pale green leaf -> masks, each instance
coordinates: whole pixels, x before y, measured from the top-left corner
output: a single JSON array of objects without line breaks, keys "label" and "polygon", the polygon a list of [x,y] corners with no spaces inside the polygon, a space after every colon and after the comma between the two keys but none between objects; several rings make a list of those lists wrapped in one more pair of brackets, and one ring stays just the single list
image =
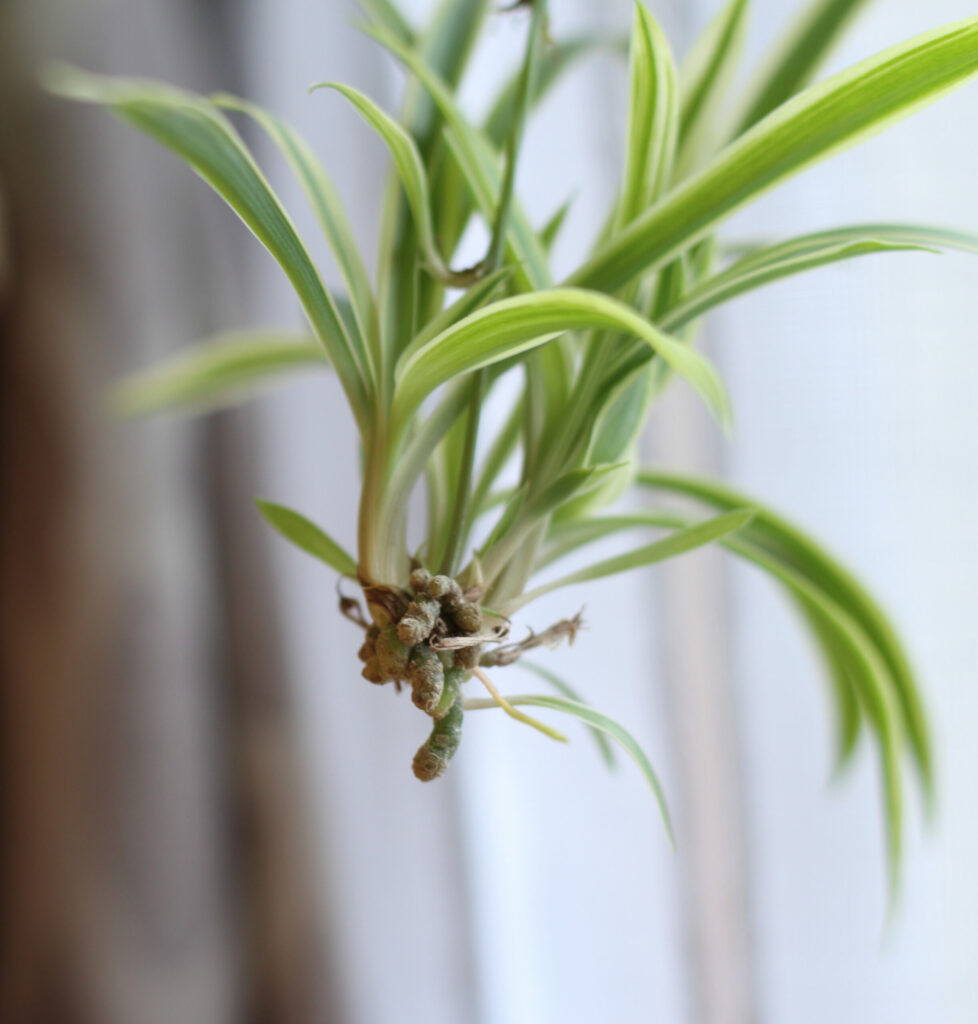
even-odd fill
[{"label": "pale green leaf", "polygon": [[219,94],[211,98],[218,106],[242,112],[253,118],[265,131],[282,152],[300,183],[317,217],[346,284],[355,320],[356,330],[373,359],[373,375],[375,380],[379,373],[376,346],[377,312],[368,274],[362,260],[353,230],[340,197],[317,155],[294,127],[255,104],[227,94]]},{"label": "pale green leaf", "polygon": [[591,581],[637,568],[652,565],[722,539],[742,529],[749,524],[754,515],[753,509],[746,508],[730,512],[691,526],[678,529],[666,537],[628,553],[606,559],[580,570],[537,587],[511,602],[508,611],[512,611],[551,591],[571,585]]},{"label": "pale green leaf", "polygon": [[[487,223],[492,223],[502,184],[502,173],[491,145],[468,121],[458,107],[447,84],[414,51],[384,31],[371,31],[372,35],[398,58],[415,75],[428,91],[445,121],[445,138]],[[507,260],[514,265],[514,287],[518,292],[545,288],[551,283],[546,253],[532,227],[518,205],[514,205],[510,215],[507,239]],[[530,373],[539,378],[539,389],[545,397],[547,417],[557,418],[564,412],[571,385],[572,356],[562,341],[541,351],[538,358],[532,356],[529,365]]]},{"label": "pale green leaf", "polygon": [[353,88],[339,83],[324,82],[313,85],[311,89],[332,89],[346,97],[378,133],[387,145],[392,157],[411,211],[422,254],[428,270],[440,280],[452,284],[472,284],[472,274],[455,274],[446,265],[439,251],[435,238],[428,180],[422,157],[415,142],[403,128],[364,94]]},{"label": "pale green leaf", "polygon": [[928,725],[915,679],[907,657],[888,618],[873,598],[848,570],[800,530],[769,509],[752,502],[750,498],[714,482],[669,473],[642,471],[638,478],[640,484],[651,489],[663,490],[700,500],[717,509],[729,509],[750,501],[758,509],[752,532],[753,539],[796,571],[802,573],[834,601],[858,626],[872,644],[892,681],[897,695],[904,728],[910,740],[916,764],[928,799],[933,796],[933,759]]},{"label": "pale green leaf", "polygon": [[867,4],[868,0],[810,0],[782,41],[771,53],[749,93],[739,120],[737,134],[745,131],[809,84],[836,42],[853,19]]},{"label": "pale green leaf", "polygon": [[[635,739],[617,722],[592,708],[573,700],[545,695],[520,695],[506,698],[514,706],[524,705],[547,708],[574,716],[591,727],[602,731],[614,739],[636,764],[652,790],[666,829],[671,845],[675,844],[671,820],[661,783],[650,762]],[[466,700],[466,708],[474,709],[497,707],[495,702],[487,699]]]},{"label": "pale green leaf", "polygon": [[[902,790],[899,761],[903,732],[894,684],[880,653],[860,623],[822,587],[816,578],[793,565],[789,559],[768,549],[764,542],[764,510],[740,532],[718,539],[721,545],[765,571],[783,585],[800,608],[827,659],[837,701],[840,737],[839,746],[840,761],[849,757],[859,731],[861,707],[864,711],[878,742],[885,803],[891,894],[896,892],[900,871],[902,822]],[[689,528],[691,517],[673,512],[651,512],[558,525],[550,531],[555,538],[544,561],[552,561],[583,545],[628,529],[656,527],[680,530]]]},{"label": "pale green leaf", "polygon": [[[584,57],[602,52],[621,53],[627,52],[628,41],[615,36],[590,34],[583,36],[552,42],[542,52],[534,77],[531,104],[536,107],[570,69]],[[483,125],[484,136],[496,147],[500,147],[508,134],[519,86],[519,72],[510,78],[493,103]]]},{"label": "pale green leaf", "polygon": [[[491,0],[440,0],[414,51],[421,62],[452,89],[457,88],[467,66],[487,15],[491,9]],[[406,108],[405,122],[427,160],[437,143],[444,120],[444,113],[423,89],[415,89],[413,82]],[[409,45],[402,41],[399,45]]]},{"label": "pale green leaf", "polygon": [[512,275],[512,268],[504,267],[491,274],[484,279],[465,290],[457,299],[429,321],[415,336],[412,343],[416,346],[425,344],[466,317],[477,311],[491,301],[494,296]]},{"label": "pale green leaf", "polygon": [[723,387],[711,364],[693,350],[662,333],[623,303],[601,294],[572,289],[556,289],[504,299],[468,317],[425,344],[410,346],[403,354],[396,367],[395,420],[403,423],[429,392],[454,377],[523,353],[569,330],[608,329],[643,341],[697,390],[715,416],[723,423],[729,422],[729,404]]},{"label": "pale green leaf", "polygon": [[413,45],[415,41],[415,32],[397,5],[393,0],[357,0],[358,6],[375,22],[393,34],[407,45]]},{"label": "pale green leaf", "polygon": [[891,884],[891,898],[895,897],[899,884],[902,855],[903,805],[899,758],[903,737],[899,711],[886,669],[879,652],[856,622],[844,609],[814,585],[802,574],[788,568],[759,548],[755,548],[748,557],[784,582],[818,621],[821,629],[831,631],[837,657],[842,657],[866,714],[877,736],[880,749],[880,767],[883,783],[886,817],[888,860]]},{"label": "pale green leaf", "polygon": [[[546,547],[535,565],[538,571],[589,544],[628,531],[662,528],[674,529],[690,525],[690,518],[673,512],[644,512],[573,520],[556,520],[551,524]],[[825,626],[821,617],[814,612],[788,588],[823,655],[835,692],[838,723],[838,762],[841,768],[851,756],[858,736],[861,718],[847,659],[839,654],[839,644],[834,630]],[[756,516],[754,521],[735,535],[720,540],[720,544],[744,558],[758,564],[755,553],[762,554],[779,562],[782,568],[800,572],[763,546],[763,525]],[[820,589],[813,579],[802,574],[811,586]],[[768,562],[759,566],[768,571]]]},{"label": "pale green leaf", "polygon": [[636,3],[630,57],[630,88],[624,178],[613,229],[618,229],[629,223],[652,201],[658,197],[668,184],[675,150],[678,127],[678,98],[675,67],[669,44],[656,21],[642,3]]},{"label": "pale green leaf", "polygon": [[218,192],[273,255],[291,281],[313,327],[339,377],[362,431],[367,431],[368,379],[365,375],[365,353],[355,349],[335,305],[289,217],[236,132],[219,110],[204,98],[154,82],[98,76],[60,65],[50,68],[46,76],[49,89],[68,98],[107,105],[121,117],[179,155]]},{"label": "pale green leaf", "polygon": [[113,388],[110,400],[113,411],[122,416],[143,415],[176,408],[188,408],[196,412],[208,411],[235,403],[250,395],[259,387],[291,371],[310,368],[325,369],[328,365],[322,348],[313,337],[266,330],[254,330],[222,334],[181,352],[161,363],[125,379]]},{"label": "pale green leaf", "polygon": [[598,465],[569,471],[533,493],[518,492],[512,503],[513,512],[503,516],[487,542],[479,552],[487,582],[492,584],[529,536],[540,524],[567,502],[577,496],[591,492],[611,473],[620,467],[616,465]]},{"label": "pale green leaf", "polygon": [[284,537],[304,551],[322,561],[344,576],[357,580],[358,576],[356,561],[318,526],[299,513],[287,507],[258,499],[256,505],[266,521]]},{"label": "pale green leaf", "polygon": [[787,245],[760,251],[736,263],[724,271],[705,280],[684,295],[681,301],[671,307],[660,317],[659,322],[665,330],[676,332],[708,311],[740,295],[776,281],[834,263],[866,255],[897,251],[937,251],[918,244],[891,242],[870,238],[857,239],[841,243],[828,242],[820,247],[810,247],[804,250]]},{"label": "pale green leaf", "polygon": [[679,163],[680,173],[692,164],[697,149],[713,128],[719,106],[725,99],[736,68],[746,29],[749,0],[730,0],[696,41],[680,72]]},{"label": "pale green leaf", "polygon": [[540,243],[546,253],[550,254],[564,224],[573,202],[573,196],[561,204],[542,226],[539,232]]},{"label": "pale green leaf", "polygon": [[[469,525],[470,529],[475,518],[492,507],[491,503],[497,496],[492,493],[492,489],[504,467],[516,448],[524,415],[523,401],[519,400],[514,405],[509,415],[490,446],[480,467],[472,493]],[[505,501],[511,496],[507,493]]]},{"label": "pale green leaf", "polygon": [[[563,696],[579,704],[585,704],[580,694],[573,688],[553,672],[541,665],[521,657],[516,664],[520,667],[531,672],[548,683]],[[600,756],[609,770],[613,770],[616,766],[614,749],[605,732],[592,726],[588,726],[599,749]]]},{"label": "pale green leaf", "polygon": [[537,519],[547,517],[571,499],[583,493],[587,493],[600,485],[607,476],[622,467],[621,463],[595,465],[574,469],[562,475],[541,490],[527,501],[525,512],[528,518]]},{"label": "pale green leaf", "polygon": [[824,158],[872,134],[964,83],[978,71],[978,18],[972,18],[920,36],[835,75],[787,102],[720,153],[706,168],[670,192],[626,228],[607,241],[567,282],[573,285],[605,291],[616,290],[643,273],[662,265],[712,231],[721,220],[775,185]]}]

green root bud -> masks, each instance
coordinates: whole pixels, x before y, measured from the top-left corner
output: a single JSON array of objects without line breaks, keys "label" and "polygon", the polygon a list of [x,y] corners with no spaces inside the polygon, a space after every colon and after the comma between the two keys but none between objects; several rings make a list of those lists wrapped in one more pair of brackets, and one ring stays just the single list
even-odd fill
[{"label": "green root bud", "polygon": [[437,601],[427,598],[419,598],[410,603],[404,615],[397,626],[397,633],[402,643],[409,647],[415,647],[428,638],[432,631],[440,613],[440,607]]},{"label": "green root bud", "polygon": [[428,586],[428,593],[434,599],[441,601],[444,607],[452,610],[462,603],[462,591],[460,585],[451,577],[444,575],[437,575],[432,578]]},{"label": "green root bud", "polygon": [[360,661],[367,662],[376,655],[376,642],[379,635],[379,631],[376,626],[372,626],[367,630],[364,642],[358,652],[358,657]]},{"label": "green root bud", "polygon": [[413,772],[420,781],[431,781],[443,775],[460,744],[463,713],[460,700],[455,699],[445,716],[437,721],[428,739],[418,750],[413,760]]},{"label": "green root bud", "polygon": [[410,585],[413,592],[418,596],[426,596],[429,592],[429,588],[432,578],[431,573],[426,569],[422,568],[418,568],[411,573],[410,580]]},{"label": "green root bud", "polygon": [[461,670],[469,671],[479,665],[482,650],[481,646],[473,646],[459,649],[454,652],[454,663],[457,668]]},{"label": "green root bud", "polygon": [[478,606],[467,602],[462,602],[452,613],[455,623],[464,633],[473,634],[479,632],[482,626],[482,615]]},{"label": "green root bud", "polygon": [[386,683],[389,679],[383,671],[378,657],[372,657],[367,660],[361,673],[363,677],[370,682],[378,685]]},{"label": "green root bud", "polygon": [[445,681],[445,673],[443,664],[437,654],[429,648],[419,648],[412,653],[407,669],[406,678],[412,689],[412,701],[419,709],[431,715],[437,708],[444,691]]},{"label": "green root bud", "polygon": [[381,632],[376,642],[375,650],[381,669],[388,678],[400,680],[404,678],[407,672],[411,649],[401,641],[396,626],[390,626]]}]

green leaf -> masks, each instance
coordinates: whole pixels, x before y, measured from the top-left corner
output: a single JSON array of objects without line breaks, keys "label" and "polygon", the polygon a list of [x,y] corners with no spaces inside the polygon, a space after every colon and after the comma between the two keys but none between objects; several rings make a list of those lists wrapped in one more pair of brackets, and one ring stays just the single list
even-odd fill
[{"label": "green leaf", "polygon": [[452,327],[461,320],[482,308],[490,301],[512,274],[512,268],[504,267],[464,291],[455,302],[448,306],[432,319],[414,337],[413,344],[419,346],[426,343]]},{"label": "green leaf", "polygon": [[630,93],[624,179],[614,225],[616,230],[632,221],[649,203],[658,197],[668,184],[675,150],[678,126],[678,101],[675,66],[669,44],[657,23],[642,3],[636,3],[630,61]]},{"label": "green leaf", "polygon": [[471,497],[469,529],[473,525],[474,519],[492,507],[489,502],[497,496],[492,493],[492,489],[504,467],[517,446],[521,425],[524,418],[523,400],[519,399],[514,405],[509,415],[490,446],[480,467]]},{"label": "green leaf", "polygon": [[[436,278],[419,273],[418,241],[411,216],[406,215],[403,191],[395,170],[386,192],[381,223],[380,257],[377,289],[382,310],[384,347],[394,356],[406,345],[417,326],[441,306],[441,284]],[[462,77],[489,6],[489,0],[441,0],[424,29],[415,40],[406,39],[403,34],[392,33],[377,22],[367,28],[368,34],[378,31],[417,54],[419,59],[454,89]],[[441,160],[443,117],[425,89],[409,78],[399,120],[416,143],[429,175],[436,171],[436,164]],[[436,233],[442,251],[449,258],[458,239]]]},{"label": "green leaf", "polygon": [[128,377],[113,388],[110,401],[113,411],[122,416],[144,415],[180,407],[190,407],[196,411],[208,411],[239,402],[270,379],[300,368],[326,368],[328,364],[320,345],[312,337],[265,330],[226,333],[205,341],[145,371]]},{"label": "green leaf", "polygon": [[[457,88],[465,71],[486,16],[491,9],[490,0],[440,0],[418,44],[417,57],[452,89]],[[415,89],[412,83],[405,122],[427,160],[437,143],[443,124],[444,114],[422,89]]]},{"label": "green leaf", "polygon": [[355,349],[339,314],[293,224],[233,127],[213,104],[198,96],[154,82],[91,75],[59,64],[46,72],[47,84],[52,91],[72,99],[103,104],[177,154],[220,194],[271,253],[289,278],[328,357],[337,372],[362,431],[369,429],[366,354]]},{"label": "green leaf", "polygon": [[571,499],[583,493],[587,493],[600,485],[607,475],[621,468],[621,463],[590,466],[574,469],[560,476],[527,501],[525,513],[528,518],[536,520],[547,517]]},{"label": "green leaf", "polygon": [[256,505],[266,521],[284,537],[302,550],[324,562],[342,575],[354,580],[358,579],[357,565],[353,558],[329,537],[315,524],[297,512],[287,507],[262,500],[256,500]]},{"label": "green leaf", "polygon": [[[657,527],[675,529],[690,525],[690,518],[673,512],[642,511],[634,514],[552,522],[548,533],[547,546],[535,565],[538,571],[589,544],[623,532]],[[835,691],[838,722],[838,763],[840,767],[845,764],[853,752],[859,732],[861,718],[847,659],[839,653],[839,644],[833,629],[825,627],[820,616],[816,614],[788,588],[824,657]],[[770,572],[767,563],[759,564],[754,554],[766,555],[776,560],[783,569],[798,572],[791,564],[773,553],[763,545],[763,528],[756,519],[734,536],[719,541],[723,546]],[[801,573],[811,586],[820,589],[815,581]],[[830,600],[829,595],[822,593],[824,598]]]},{"label": "green leaf", "polygon": [[[521,656],[517,663],[518,666],[531,672],[548,683],[562,695],[578,704],[584,704],[582,697],[567,683],[550,670]],[[616,766],[614,751],[606,733],[590,725],[589,729],[599,749],[600,756],[609,770],[614,770]]]},{"label": "green leaf", "polygon": [[[902,824],[902,787],[899,770],[902,729],[893,681],[879,653],[860,623],[809,574],[793,565],[789,559],[770,550],[764,541],[764,510],[759,510],[755,519],[738,533],[721,538],[719,544],[757,566],[783,585],[800,608],[828,662],[836,698],[839,720],[839,747],[840,763],[850,756],[859,732],[861,708],[865,713],[878,742],[884,793],[892,896],[896,891],[900,872]],[[646,512],[619,517],[605,517],[579,523],[559,524],[551,530],[552,543],[543,564],[555,560],[580,546],[627,529],[663,527],[679,530],[690,528],[691,517],[673,512]]]},{"label": "green leaf", "polygon": [[369,277],[361,257],[354,233],[341,200],[332,182],[314,151],[294,127],[254,104],[227,94],[218,94],[211,99],[219,106],[247,114],[258,123],[282,152],[300,183],[316,215],[346,284],[355,320],[355,333],[359,335],[372,357],[373,380],[378,378],[379,355],[376,348],[378,327],[377,312]]},{"label": "green leaf", "polygon": [[561,204],[549,218],[540,230],[539,235],[541,245],[546,253],[550,254],[562,228],[573,202],[573,196]]},{"label": "green leaf", "polygon": [[[616,36],[589,35],[551,42],[542,53],[534,77],[530,104],[537,106],[569,70],[582,58],[602,52],[627,53],[628,41]],[[500,148],[508,134],[519,88],[519,71],[509,79],[500,92],[483,124],[483,134],[495,146]]]},{"label": "green leaf", "polygon": [[411,26],[397,6],[392,0],[357,0],[358,5],[374,22],[393,34],[407,45],[415,45],[415,33]]},{"label": "green leaf", "polygon": [[720,221],[764,192],[820,160],[879,130],[964,83],[978,71],[978,18],[972,18],[923,35],[858,64],[793,98],[720,153],[706,168],[668,194],[633,223],[606,242],[567,282],[572,285],[611,292],[666,262],[712,231]]},{"label": "green leaf", "polygon": [[[489,539],[479,552],[487,583],[491,586],[522,544],[539,525],[574,497],[591,492],[615,470],[621,468],[618,464],[593,466],[571,470],[544,486],[537,493],[525,495],[521,490],[514,498],[512,504],[497,525]],[[511,517],[517,510],[518,514],[511,522]]]},{"label": "green leaf", "polygon": [[[502,185],[502,176],[497,159],[488,141],[469,123],[456,104],[449,87],[416,53],[388,33],[372,30],[371,34],[407,67],[427,89],[445,121],[445,138],[487,223],[492,223]],[[518,292],[546,288],[551,282],[546,254],[535,232],[517,204],[510,213],[507,241],[507,259],[514,267],[513,285]],[[573,365],[571,353],[561,341],[544,349],[529,361],[528,368],[545,400],[547,419],[555,419],[563,414],[570,391]]]},{"label": "green leaf", "polygon": [[908,228],[902,240],[899,226],[894,225],[876,235],[872,226],[858,227],[808,236],[759,250],[733,264],[722,272],[706,279],[689,291],[659,318],[660,325],[667,331],[676,332],[708,311],[740,295],[776,281],[827,265],[861,256],[894,251],[917,251],[936,252],[943,232],[935,232],[928,237],[927,229]]},{"label": "green leaf", "polygon": [[644,471],[637,477],[640,484],[651,489],[663,490],[700,500],[717,509],[726,509],[750,502],[758,509],[752,532],[755,542],[816,584],[857,624],[876,650],[879,658],[893,682],[903,722],[928,801],[933,799],[933,758],[927,722],[917,685],[907,657],[888,618],[873,598],[848,570],[800,530],[769,509],[759,505],[747,496],[710,481],[668,473]]},{"label": "green leaf", "polygon": [[435,338],[420,345],[412,344],[402,355],[395,370],[395,422],[405,422],[429,392],[454,377],[523,353],[552,339],[566,331],[582,329],[608,329],[634,336],[642,341],[692,384],[721,423],[729,422],[729,404],[721,382],[709,362],[693,350],[662,333],[621,302],[600,294],[573,289],[555,289],[504,299],[464,319]]},{"label": "green leaf", "polygon": [[[758,547],[751,551],[740,552],[784,582],[802,603],[808,613],[817,619],[820,630],[827,630],[833,639],[835,657],[841,658],[867,716],[876,733],[880,750],[880,768],[883,781],[887,832],[888,862],[891,884],[891,899],[895,898],[899,885],[902,856],[903,806],[899,759],[902,742],[902,731],[899,712],[887,672],[879,653],[853,618],[839,605],[811,583],[804,575],[788,568]],[[737,551],[736,540],[730,545]]]},{"label": "green leaf", "polygon": [[867,4],[867,0],[813,0],[801,12],[795,23],[777,48],[773,50],[762,72],[758,77],[745,103],[745,112],[740,116],[737,135],[745,131],[809,84],[821,64],[850,22]]},{"label": "green leaf", "polygon": [[677,530],[668,536],[631,552],[604,560],[576,572],[549,582],[529,591],[509,604],[508,613],[549,592],[570,585],[587,582],[633,569],[652,565],[721,539],[742,529],[749,524],[754,515],[753,509],[744,508]]},{"label": "green leaf", "polygon": [[339,83],[321,82],[312,86],[312,90],[332,89],[346,97],[378,133],[387,145],[403,187],[418,236],[419,244],[428,270],[441,281],[451,284],[471,284],[472,274],[456,274],[449,269],[443,260],[436,243],[431,209],[429,183],[421,155],[413,139],[399,124],[362,93],[351,87]]},{"label": "green leaf", "polygon": [[681,96],[679,137],[680,167],[686,167],[691,164],[699,143],[712,128],[718,106],[726,97],[739,57],[747,24],[748,0],[730,0],[699,37],[682,67],[680,75]]},{"label": "green leaf", "polygon": [[[651,764],[639,745],[627,730],[611,718],[577,701],[544,695],[521,695],[506,698],[514,706],[525,705],[546,708],[572,715],[593,728],[600,730],[614,739],[636,764],[652,790],[659,809],[671,844],[675,845],[673,829],[662,786]],[[474,699],[465,702],[468,709],[478,709],[496,707],[496,703],[490,700]]]},{"label": "green leaf", "polygon": [[837,770],[843,769],[850,761],[855,751],[862,728],[862,719],[858,696],[858,686],[843,645],[839,643],[833,629],[826,627],[820,616],[814,613],[804,601],[796,599],[795,603],[822,655],[827,673],[832,684],[836,702],[836,756]]}]

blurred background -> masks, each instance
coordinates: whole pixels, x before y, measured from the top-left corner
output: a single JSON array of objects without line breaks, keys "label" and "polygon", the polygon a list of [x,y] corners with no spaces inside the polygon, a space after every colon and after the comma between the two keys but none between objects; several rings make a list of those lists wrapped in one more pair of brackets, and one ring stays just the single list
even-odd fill
[{"label": "blurred background", "polygon": [[[337,615],[333,576],[265,531],[250,502],[256,494],[297,507],[352,547],[358,487],[353,428],[331,378],[298,380],[243,409],[206,418],[114,422],[102,413],[111,380],[223,327],[300,322],[286,283],[237,220],[177,161],[102,112],[50,100],[36,89],[38,67],[55,56],[94,70],[161,77],[192,89],[239,91],[296,122],[324,157],[372,259],[386,154],[337,97],[305,92],[315,79],[345,79],[394,109],[401,81],[393,63],[354,29],[355,7],[345,0],[5,0],[0,9],[0,384],[2,668],[0,730],[0,1019],[6,1024],[306,1024],[630,1022],[970,1024],[978,1018],[978,540],[978,265],[971,256],[900,254],[842,264],[743,298],[710,321],[703,342],[730,380],[738,418],[734,439],[722,440],[679,387],[656,410],[645,445],[649,461],[719,474],[798,519],[869,581],[904,633],[926,689],[939,751],[940,813],[931,825],[912,814],[904,895],[888,925],[876,771],[865,748],[846,778],[832,779],[832,722],[816,657],[770,582],[711,551],[540,603],[539,623],[586,607],[589,630],[552,663],[598,707],[631,727],[661,772],[677,824],[679,852],[671,854],[644,783],[628,764],[609,777],[582,732],[563,750],[497,716],[470,716],[462,751],[446,780],[421,787],[409,766],[424,729],[411,705],[359,680],[356,631]],[[728,238],[777,238],[852,221],[924,221],[978,231],[978,87],[974,83],[882,136],[779,189],[729,225]],[[519,174],[522,197],[538,222],[577,194],[555,261],[568,270],[598,226],[619,173],[626,104],[624,66],[608,55],[586,63],[563,83],[534,120]],[[858,21],[831,63],[833,70],[923,30],[975,13],[970,0],[878,0]],[[478,111],[520,52],[521,17],[493,17],[463,96]],[[554,35],[627,29],[630,3],[551,0]],[[719,8],[719,0],[649,0],[680,51]],[[263,139],[248,135],[301,228],[316,232],[298,189]],[[746,66],[781,29],[794,3],[756,0]],[[431,10],[428,0],[403,0],[413,19]]]}]

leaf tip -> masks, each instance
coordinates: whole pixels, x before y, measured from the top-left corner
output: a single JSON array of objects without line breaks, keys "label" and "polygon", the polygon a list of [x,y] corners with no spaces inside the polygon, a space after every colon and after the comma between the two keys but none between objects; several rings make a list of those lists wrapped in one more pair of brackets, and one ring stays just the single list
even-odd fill
[{"label": "leaf tip", "polygon": [[332,90],[341,92],[345,92],[345,87],[340,83],[330,80],[323,80],[312,83],[308,88],[308,95],[321,90]]},{"label": "leaf tip", "polygon": [[99,86],[99,77],[63,61],[47,61],[41,67],[38,74],[39,83],[47,92],[63,98],[81,101],[96,102],[102,98]]}]

